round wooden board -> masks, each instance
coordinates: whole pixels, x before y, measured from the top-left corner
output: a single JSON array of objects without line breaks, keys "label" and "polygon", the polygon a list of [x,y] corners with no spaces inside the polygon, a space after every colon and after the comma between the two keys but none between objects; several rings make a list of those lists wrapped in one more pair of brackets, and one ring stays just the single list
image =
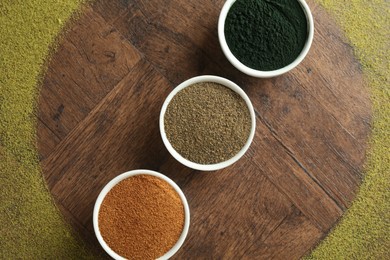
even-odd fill
[{"label": "round wooden board", "polygon": [[[359,64],[353,59],[353,52],[332,20],[319,6],[309,1],[315,20],[315,35],[313,45],[307,57],[296,69],[280,77],[269,79],[251,78],[239,72],[228,63],[220,48],[217,35],[217,19],[224,1],[186,1],[172,0],[162,1],[135,1],[98,1],[84,8],[81,17],[70,26],[50,62],[43,84],[39,101],[38,146],[44,175],[55,201],[67,220],[97,254],[103,254],[94,236],[91,217],[95,199],[103,186],[116,175],[129,170],[141,168],[156,170],[170,177],[182,188],[188,199],[191,212],[190,232],[184,245],[174,258],[180,259],[219,258],[234,259],[246,258],[267,259],[271,258],[292,259],[301,257],[320,241],[335,224],[351,203],[362,180],[362,169],[370,126],[371,113],[368,90],[364,85]],[[176,85],[190,77],[204,74],[224,76],[242,86],[253,102],[257,117],[257,127],[254,141],[246,155],[231,167],[215,172],[198,172],[182,166],[171,157],[163,145],[159,134],[158,119],[161,106],[167,95]]]}]

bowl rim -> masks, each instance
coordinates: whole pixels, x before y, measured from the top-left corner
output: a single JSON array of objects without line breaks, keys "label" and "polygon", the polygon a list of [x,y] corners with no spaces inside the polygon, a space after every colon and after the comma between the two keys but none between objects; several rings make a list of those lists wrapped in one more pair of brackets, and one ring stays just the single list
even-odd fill
[{"label": "bowl rim", "polygon": [[[249,98],[243,90],[235,83],[225,78],[219,76],[209,75],[201,75],[188,79],[177,86],[167,97],[161,109],[159,122],[160,128],[160,133],[164,144],[167,149],[172,156],[178,161],[182,164],[188,167],[196,170],[207,171],[213,171],[221,169],[231,165],[237,161],[243,156],[250,146],[253,140],[255,133],[256,123],[256,119],[254,109],[252,104]],[[224,86],[229,88],[241,96],[245,102],[247,106],[250,113],[251,121],[251,128],[250,133],[247,140],[245,144],[237,154],[231,158],[225,161],[213,164],[200,164],[189,160],[185,158],[176,151],[172,146],[165,133],[164,120],[165,113],[169,104],[172,99],[178,92],[187,87],[200,82],[211,82],[218,83]]]},{"label": "bowl rim", "polygon": [[160,178],[169,184],[178,194],[183,204],[185,217],[184,222],[183,230],[178,240],[174,246],[162,256],[157,259],[160,260],[166,260],[173,256],[180,248],[183,244],[185,240],[188,233],[190,222],[190,212],[188,203],[186,198],[184,194],[178,185],[172,180],[166,176],[158,172],[150,170],[142,169],[138,169],[125,172],[117,176],[105,185],[99,194],[97,198],[94,206],[93,215],[93,225],[96,236],[100,244],[107,253],[112,257],[119,260],[126,259],[118,254],[107,245],[102,236],[100,232],[98,220],[99,213],[100,207],[105,197],[110,190],[120,182],[125,179],[130,178],[137,175],[148,175]]},{"label": "bowl rim", "polygon": [[312,14],[310,9],[308,5],[305,0],[297,0],[300,4],[305,14],[307,22],[308,28],[308,33],[306,41],[304,46],[302,50],[295,60],[291,63],[281,68],[275,70],[267,71],[256,70],[245,65],[236,58],[230,50],[227,44],[224,31],[225,25],[225,21],[228,13],[231,7],[236,0],[226,0],[226,1],[222,8],[219,16],[218,25],[218,36],[221,47],[223,52],[231,64],[239,70],[244,73],[250,76],[261,78],[268,78],[278,76],[287,72],[291,70],[301,63],[308,53],[311,47],[313,41],[314,35],[314,22]]}]

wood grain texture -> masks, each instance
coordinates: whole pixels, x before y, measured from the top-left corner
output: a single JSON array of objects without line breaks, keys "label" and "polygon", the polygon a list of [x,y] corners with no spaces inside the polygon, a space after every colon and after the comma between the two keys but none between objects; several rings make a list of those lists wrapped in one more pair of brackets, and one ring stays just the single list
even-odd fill
[{"label": "wood grain texture", "polygon": [[[107,24],[102,17],[95,14],[91,8],[86,8],[83,16],[73,26],[62,41],[57,51],[61,56],[50,64],[41,90],[39,108],[46,112],[39,115],[40,121],[60,139],[64,138],[107,94],[131,69],[140,59],[140,53],[134,48],[112,27]],[[43,143],[48,142],[48,146],[53,147],[50,143],[57,142],[43,131],[38,131],[38,140],[42,140]],[[45,153],[41,153],[41,158],[45,158]],[[88,37],[79,37],[82,35],[88,35]]]},{"label": "wood grain texture", "polygon": [[[223,1],[189,1],[170,0],[161,5],[160,1],[109,1],[99,0],[85,8],[82,16],[65,35],[56,54],[52,58],[42,88],[39,105],[38,146],[44,175],[53,196],[67,220],[97,254],[103,253],[94,236],[91,219],[94,202],[102,187],[115,176],[128,170],[142,168],[157,170],[171,178],[182,188],[189,201],[191,213],[191,223],[189,235],[183,247],[174,258],[219,259],[297,259],[306,253],[324,237],[351,203],[362,179],[362,171],[370,126],[371,114],[369,98],[358,63],[354,60],[352,51],[335,24],[320,7],[309,1],[316,27],[313,45],[306,59],[294,70],[277,78],[259,79],[248,77],[231,66],[223,55],[218,43],[217,20]],[[257,118],[256,134],[252,145],[243,158],[229,168],[209,173],[197,172],[181,165],[171,157],[163,145],[158,128],[159,111],[166,97],[175,86],[190,77],[202,74],[215,74],[233,80],[247,92],[255,107]]]}]

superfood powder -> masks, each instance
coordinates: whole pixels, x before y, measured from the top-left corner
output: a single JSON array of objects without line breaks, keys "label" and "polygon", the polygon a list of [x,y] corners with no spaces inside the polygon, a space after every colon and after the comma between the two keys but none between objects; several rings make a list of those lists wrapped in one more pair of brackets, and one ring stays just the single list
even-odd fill
[{"label": "superfood powder", "polygon": [[99,213],[99,228],[102,236],[109,247],[119,255],[129,259],[155,259],[162,256],[174,246],[178,240],[183,230],[184,224],[184,207],[180,197],[173,187],[163,180],[157,177],[144,174],[133,176],[121,181],[110,190],[105,197],[101,205]]},{"label": "superfood powder", "polygon": [[305,14],[300,4],[297,0],[237,0],[231,7],[227,15],[225,23],[225,37],[230,50],[237,59],[245,65],[254,69],[265,71],[280,69],[293,62],[300,54],[304,46],[308,36],[307,29],[307,22]]},{"label": "superfood powder", "polygon": [[185,158],[193,162],[204,164],[213,164],[228,160],[238,153],[243,147],[247,141],[250,134],[251,126],[251,119],[249,110],[245,102],[240,95],[229,88],[217,83],[211,82],[203,82],[194,84],[183,89],[176,94],[168,105],[164,118],[164,126],[167,137],[174,149]]}]

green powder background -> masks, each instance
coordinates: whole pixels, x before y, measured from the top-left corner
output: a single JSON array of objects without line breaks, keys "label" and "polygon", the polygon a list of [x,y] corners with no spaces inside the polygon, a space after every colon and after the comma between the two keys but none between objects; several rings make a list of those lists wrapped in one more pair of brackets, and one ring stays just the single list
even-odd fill
[{"label": "green powder background", "polygon": [[[65,23],[80,6],[81,0],[58,1],[54,0],[0,0],[0,242],[0,259],[16,258],[33,259],[79,259],[92,257],[65,223],[54,204],[41,175],[36,147],[36,108],[40,77],[44,68],[45,60],[49,57],[50,49]],[[317,0],[336,18],[355,50],[356,56],[362,64],[363,70],[370,88],[373,107],[373,127],[366,167],[366,176],[355,201],[339,224],[311,254],[308,258],[313,259],[389,259],[390,234],[390,178],[390,100],[389,81],[390,67],[389,62],[390,2],[381,0]]]},{"label": "green powder background", "polygon": [[39,86],[38,82],[50,49],[64,24],[80,6],[80,1],[32,0],[0,0],[0,204],[0,259],[69,259],[86,258],[90,255],[84,248],[81,242],[71,233],[54,204],[42,177],[36,149],[36,109]]},{"label": "green powder background", "polygon": [[367,155],[365,178],[354,202],[340,222],[330,234],[311,255],[311,259],[390,259],[390,143],[390,35],[390,2],[381,0],[317,0],[335,17],[354,48],[356,57],[360,60],[367,82],[370,87],[373,111],[372,134],[370,140],[370,148]]}]

